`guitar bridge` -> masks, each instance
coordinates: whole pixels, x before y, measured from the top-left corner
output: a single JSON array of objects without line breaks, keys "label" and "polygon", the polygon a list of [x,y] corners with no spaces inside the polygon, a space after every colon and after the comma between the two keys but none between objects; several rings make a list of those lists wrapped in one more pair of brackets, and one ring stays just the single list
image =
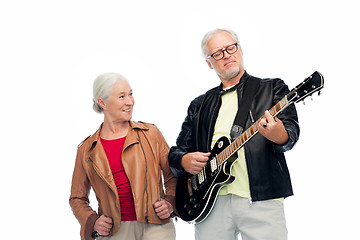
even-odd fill
[{"label": "guitar bridge", "polygon": [[190,196],[194,195],[193,194],[192,188],[191,179],[188,179],[187,184],[189,197]]},{"label": "guitar bridge", "polygon": [[197,174],[200,186],[205,180],[205,177],[204,170],[202,171],[198,174]]},{"label": "guitar bridge", "polygon": [[195,175],[193,176],[189,179],[189,180],[191,184],[191,188],[195,190],[196,192],[198,189],[198,185],[196,179],[196,175]]}]

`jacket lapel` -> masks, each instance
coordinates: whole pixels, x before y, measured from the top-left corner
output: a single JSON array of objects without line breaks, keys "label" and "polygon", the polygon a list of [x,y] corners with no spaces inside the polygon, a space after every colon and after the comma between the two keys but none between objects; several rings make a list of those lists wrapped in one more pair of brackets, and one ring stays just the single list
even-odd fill
[{"label": "jacket lapel", "polygon": [[[91,143],[89,149],[89,158],[93,164],[94,169],[97,173],[117,195],[117,190],[110,166],[105,152],[101,143],[100,135],[102,124],[97,132],[89,139]],[[129,147],[134,144],[139,143],[139,139],[137,131],[142,130],[149,130],[144,124],[137,122],[130,122],[131,128],[128,133],[125,141],[123,151],[124,151]]]},{"label": "jacket lapel", "polygon": [[94,169],[99,176],[99,177],[103,179],[108,186],[117,194],[117,190],[110,166],[105,152],[103,148],[101,143],[100,136],[101,126],[97,132],[91,137],[91,143],[92,143],[89,150],[89,159],[92,161]]}]

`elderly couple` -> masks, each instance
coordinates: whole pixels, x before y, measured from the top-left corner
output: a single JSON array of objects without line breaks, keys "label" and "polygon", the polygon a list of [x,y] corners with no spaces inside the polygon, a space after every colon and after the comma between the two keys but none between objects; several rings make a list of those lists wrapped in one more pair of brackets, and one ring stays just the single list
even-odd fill
[{"label": "elderly couple", "polygon": [[[288,239],[284,213],[283,199],[293,194],[289,173],[283,152],[291,149],[299,138],[299,128],[296,110],[293,103],[275,118],[267,111],[289,92],[287,85],[279,78],[258,79],[248,74],[244,68],[242,51],[237,35],[230,29],[215,29],[205,34],[201,44],[202,52],[209,67],[214,70],[220,79],[220,85],[208,91],[191,102],[175,145],[170,149],[158,128],[153,124],[131,121],[134,102],[133,91],[128,81],[122,76],[116,73],[105,73],[96,78],[93,87],[93,107],[96,112],[104,114],[104,121],[96,132],[84,140],[78,147],[71,188],[70,205],[81,226],[81,239],[130,239],[176,239],[175,228],[172,218],[178,215],[175,206],[175,191],[178,177],[185,173],[196,174],[200,173],[208,161],[210,151],[221,136],[229,137],[239,106],[243,99],[245,83],[253,81],[259,81],[258,87],[248,110],[244,130],[262,116],[258,126],[259,133],[247,144],[237,152],[237,159],[231,167],[231,175],[235,176],[235,180],[230,184],[225,184],[221,189],[211,212],[205,220],[195,225],[195,236],[196,240],[221,239],[238,239],[239,234],[243,240],[277,239]],[[92,187],[98,202],[98,211],[93,210],[89,204],[89,192]]]}]

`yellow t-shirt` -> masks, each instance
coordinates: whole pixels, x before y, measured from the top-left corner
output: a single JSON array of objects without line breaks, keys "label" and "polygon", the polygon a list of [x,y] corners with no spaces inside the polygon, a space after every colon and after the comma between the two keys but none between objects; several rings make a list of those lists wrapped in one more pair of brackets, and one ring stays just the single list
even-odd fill
[{"label": "yellow t-shirt", "polygon": [[[230,138],[230,132],[233,125],[234,120],[238,110],[238,102],[237,91],[236,90],[229,92],[222,95],[222,104],[219,111],[218,117],[215,124],[214,132],[212,142],[212,149],[218,139],[223,136]],[[219,195],[233,194],[242,197],[246,198],[250,198],[250,192],[248,176],[247,168],[245,160],[244,148],[241,148],[238,152],[238,158],[233,164],[230,172],[232,176],[235,176],[235,180],[230,184],[225,184],[220,191]]]}]

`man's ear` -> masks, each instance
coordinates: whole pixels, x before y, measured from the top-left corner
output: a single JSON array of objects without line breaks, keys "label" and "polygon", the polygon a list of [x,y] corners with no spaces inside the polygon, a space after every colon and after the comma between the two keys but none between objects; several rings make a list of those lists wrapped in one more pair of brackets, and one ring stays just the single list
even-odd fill
[{"label": "man's ear", "polygon": [[240,45],[238,46],[239,50],[239,51],[242,57],[243,57],[243,52]]},{"label": "man's ear", "polygon": [[212,62],[211,64],[210,60],[206,60],[207,63],[210,69],[213,69]]}]

